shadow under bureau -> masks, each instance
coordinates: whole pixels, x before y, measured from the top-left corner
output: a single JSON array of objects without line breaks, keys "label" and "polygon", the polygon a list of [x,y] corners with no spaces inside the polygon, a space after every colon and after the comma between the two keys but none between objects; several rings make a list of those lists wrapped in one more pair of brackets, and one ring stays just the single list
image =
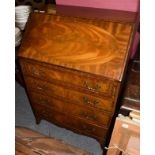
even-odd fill
[{"label": "shadow under bureau", "polygon": [[101,143],[102,143],[108,131],[116,109],[118,96],[128,57],[131,41],[133,29],[133,23],[122,23],[102,20],[81,18],[65,16],[34,13],[32,13],[27,24],[22,43],[18,54],[23,75],[26,86],[28,96],[34,113],[36,118],[36,122],[39,123],[41,119],[43,119],[79,133],[96,138]]}]

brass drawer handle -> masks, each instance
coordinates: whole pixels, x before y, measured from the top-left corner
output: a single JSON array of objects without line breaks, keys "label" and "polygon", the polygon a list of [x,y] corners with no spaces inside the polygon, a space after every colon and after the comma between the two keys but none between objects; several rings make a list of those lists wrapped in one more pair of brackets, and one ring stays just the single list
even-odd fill
[{"label": "brass drawer handle", "polygon": [[88,85],[88,81],[84,81],[84,86],[88,89],[92,91],[100,91],[98,90],[102,87],[98,84],[96,84],[93,88]]},{"label": "brass drawer handle", "polygon": [[39,90],[43,90],[43,88],[39,86],[37,86],[38,91]]},{"label": "brass drawer handle", "polygon": [[94,115],[90,115],[86,112],[81,111],[80,114],[82,116],[86,118],[87,119],[91,120],[96,121],[96,118],[98,118]]},{"label": "brass drawer handle", "polygon": [[89,104],[95,106],[100,103],[98,102],[100,101],[94,100],[95,101],[90,101],[86,95],[85,97],[84,95],[83,100],[85,104]]},{"label": "brass drawer handle", "polygon": [[33,73],[33,75],[35,75],[39,76],[41,74],[36,70],[34,70]]},{"label": "brass drawer handle", "polygon": [[90,133],[95,131],[96,129],[95,128],[91,128],[91,129],[86,126],[87,125],[82,125],[82,129],[86,131],[86,132],[90,132]]},{"label": "brass drawer handle", "polygon": [[36,88],[39,90],[48,90],[48,87],[44,85],[40,86],[41,85],[37,85]]},{"label": "brass drawer handle", "polygon": [[37,70],[34,66],[31,70],[32,74],[36,76],[42,76],[43,77],[45,73],[41,70]]}]

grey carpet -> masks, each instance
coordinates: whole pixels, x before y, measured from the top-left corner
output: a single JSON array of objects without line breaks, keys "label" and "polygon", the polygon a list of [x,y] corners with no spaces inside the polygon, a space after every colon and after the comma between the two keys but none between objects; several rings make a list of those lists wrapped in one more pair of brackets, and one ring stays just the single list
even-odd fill
[{"label": "grey carpet", "polygon": [[24,88],[22,87],[16,82],[15,85],[15,98],[16,114],[15,121],[16,119],[15,125],[18,126],[26,127],[32,129],[41,133],[48,136],[57,138],[62,140],[67,143],[78,147],[88,151],[94,153],[94,155],[102,155],[102,150],[99,143],[94,139],[86,136],[81,135],[74,133],[71,131],[57,126],[44,120],[43,119],[39,125],[38,126],[35,122],[35,119],[30,106],[29,101],[25,92]]}]

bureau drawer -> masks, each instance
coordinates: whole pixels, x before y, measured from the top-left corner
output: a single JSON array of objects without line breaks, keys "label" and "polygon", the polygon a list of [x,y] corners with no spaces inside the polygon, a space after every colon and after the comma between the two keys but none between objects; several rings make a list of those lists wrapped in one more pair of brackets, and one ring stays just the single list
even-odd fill
[{"label": "bureau drawer", "polygon": [[95,125],[88,123],[88,122],[76,117],[74,117],[67,115],[64,114],[53,110],[48,107],[41,105],[37,104],[33,104],[33,107],[36,113],[37,113],[44,119],[66,128],[77,131],[83,134],[93,136],[91,137],[95,137],[104,138],[106,134],[107,130],[107,128],[105,128]]},{"label": "bureau drawer", "polygon": [[99,111],[95,109],[89,108],[85,108],[81,106],[76,105],[63,102],[58,100],[41,94],[34,92],[30,92],[30,94],[31,102],[34,103],[39,104],[50,107],[51,108],[64,113],[69,113],[73,115],[75,115],[82,118],[92,122],[93,123],[101,126],[108,127],[110,124],[111,118],[110,114],[108,114],[104,112]]},{"label": "bureau drawer", "polygon": [[112,112],[113,111],[115,107],[114,106],[116,105],[112,104],[115,102],[111,99],[107,99],[95,97],[87,94],[82,93],[77,91],[71,90],[72,89],[62,87],[51,83],[45,82],[41,80],[29,77],[25,77],[26,85],[27,83],[27,88],[28,88],[30,92],[31,90],[36,91],[49,96],[60,98],[64,98],[71,102],[79,104],[83,106],[88,106],[104,110]]},{"label": "bureau drawer", "polygon": [[92,75],[90,76],[89,74],[77,71],[72,71],[68,69],[62,68],[57,66],[49,65],[37,62],[30,61],[24,60],[25,61],[21,61],[22,71],[23,69],[23,74],[36,77],[50,82],[54,80],[56,82],[63,84],[73,85],[77,87],[72,87],[75,89],[79,87],[88,91],[96,93],[101,93],[102,95],[109,96],[111,97],[115,95],[116,89],[116,85],[114,81],[103,78],[98,78],[98,76]]},{"label": "bureau drawer", "polygon": [[65,103],[58,100],[45,95],[40,94],[35,92],[29,92],[31,101],[33,103],[37,103],[43,105],[48,106],[53,109],[55,109],[62,112],[63,110],[64,112]]},{"label": "bureau drawer", "polygon": [[111,115],[108,114],[104,112],[99,111],[95,109],[85,108],[78,106],[74,104],[69,104],[65,106],[65,112],[72,114],[72,115],[76,115],[78,117],[85,119],[86,121],[90,121],[91,123],[106,127],[109,127],[111,120]]}]

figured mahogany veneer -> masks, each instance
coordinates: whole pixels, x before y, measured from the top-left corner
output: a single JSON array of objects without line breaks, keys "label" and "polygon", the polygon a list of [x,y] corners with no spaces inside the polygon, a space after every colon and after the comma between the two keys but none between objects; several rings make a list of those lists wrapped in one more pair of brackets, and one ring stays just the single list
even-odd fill
[{"label": "figured mahogany veneer", "polygon": [[111,120],[111,114],[103,111],[99,111],[99,110],[94,111],[94,108],[88,107],[84,105],[85,106],[79,106],[78,104],[65,102],[63,99],[63,101],[59,99],[59,100],[56,98],[50,97],[46,95],[44,95],[31,91],[31,94],[32,102],[37,103],[39,103],[43,105],[51,107],[51,108],[64,113],[69,114],[75,115],[81,118],[85,119],[90,122],[93,123],[94,123],[107,128],[108,127]]},{"label": "figured mahogany veneer", "polygon": [[91,75],[82,73],[83,72],[78,72],[74,71],[74,72],[64,68],[63,69],[59,67],[45,64],[43,64],[36,62],[29,61],[25,60],[27,61],[23,61],[22,65],[24,74],[30,76],[38,78],[50,82],[54,81],[54,84],[57,80],[59,84],[60,82],[64,83],[68,83],[67,84],[72,86],[75,85],[76,87],[80,87],[80,89],[89,89],[95,93],[96,92],[100,94],[102,95],[100,96],[107,96],[114,97],[115,92],[117,88],[118,84],[114,83],[113,80],[108,79],[101,77],[95,77]]},{"label": "figured mahogany veneer", "polygon": [[50,109],[49,107],[43,106],[42,105],[33,103],[33,108],[36,115],[37,117],[37,114],[40,114],[37,118],[41,117],[42,118],[52,122],[56,124],[70,129],[76,132],[84,134],[95,138],[99,140],[100,142],[102,138],[102,142],[104,137],[105,139],[107,129],[103,127],[100,127],[100,126],[88,123],[87,121],[80,118],[68,115],[65,114],[55,110]]},{"label": "figured mahogany veneer", "polygon": [[77,92],[79,91],[72,90],[68,87],[67,89],[61,86],[56,85],[51,83],[45,82],[41,80],[33,78],[26,77],[26,79],[25,80],[28,85],[28,90],[33,91],[33,90],[46,95],[59,98],[61,97],[62,100],[67,97],[68,100],[75,103],[82,105],[84,105],[94,107],[100,109],[102,109],[108,111],[113,111],[114,103],[115,102],[111,99],[108,100],[108,97],[107,99],[103,97],[101,98],[89,95],[85,93]]},{"label": "figured mahogany veneer", "polygon": [[116,103],[118,96],[127,61],[132,34],[133,24],[129,23],[106,22],[102,20],[72,17],[34,13],[30,16],[19,52],[20,62],[28,94],[37,122],[38,124],[41,119],[45,119],[56,124],[82,134],[88,135],[95,138],[101,142],[105,138],[110,126],[117,105]]},{"label": "figured mahogany veneer", "polygon": [[21,46],[20,51],[20,55],[27,58],[52,64],[65,67],[82,71],[103,76],[121,81],[122,76],[125,66],[128,53],[127,51],[129,47],[128,44],[129,44],[130,34],[132,30],[132,24],[124,24],[112,22],[103,22],[103,20],[92,20],[72,17],[42,14],[36,13],[31,16],[27,25],[27,31],[25,32],[24,39]]}]

